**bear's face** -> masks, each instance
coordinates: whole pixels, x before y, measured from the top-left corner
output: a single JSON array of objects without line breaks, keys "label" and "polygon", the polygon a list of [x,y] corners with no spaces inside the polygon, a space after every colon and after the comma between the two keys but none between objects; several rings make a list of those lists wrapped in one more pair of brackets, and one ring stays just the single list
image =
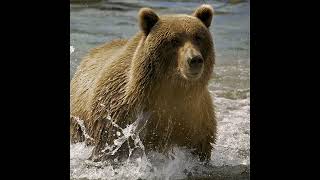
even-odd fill
[{"label": "bear's face", "polygon": [[[213,12],[212,6],[202,5],[191,15],[167,15],[158,17],[151,9],[143,8],[139,13],[139,17],[140,27],[145,36],[144,45],[145,50],[149,52],[151,56],[155,57],[162,62],[154,62],[155,69],[167,74],[178,76],[186,80],[195,81],[203,76],[205,68],[210,68],[213,64],[212,56],[214,55],[212,38],[208,29],[211,23]],[[162,57],[160,59],[156,57]]]}]

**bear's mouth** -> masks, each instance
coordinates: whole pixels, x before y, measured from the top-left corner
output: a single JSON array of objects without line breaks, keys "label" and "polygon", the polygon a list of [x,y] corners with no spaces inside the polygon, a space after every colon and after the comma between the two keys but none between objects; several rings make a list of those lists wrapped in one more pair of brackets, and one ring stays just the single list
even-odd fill
[{"label": "bear's mouth", "polygon": [[185,74],[187,79],[192,80],[196,80],[200,78],[201,77],[202,71],[197,71],[199,72],[189,72]]},{"label": "bear's mouth", "polygon": [[189,77],[194,78],[199,78],[201,75],[201,73],[196,73],[198,72],[194,73],[189,73]]},{"label": "bear's mouth", "polygon": [[186,74],[189,79],[195,80],[199,78],[200,78],[200,77],[202,74],[203,70],[203,66],[195,68],[191,68],[189,67],[187,72]]},{"label": "bear's mouth", "polygon": [[189,68],[183,68],[185,69],[180,69],[180,73],[184,79],[193,81],[198,80],[201,76],[203,72],[203,68],[197,69],[198,70],[193,69],[193,70]]}]

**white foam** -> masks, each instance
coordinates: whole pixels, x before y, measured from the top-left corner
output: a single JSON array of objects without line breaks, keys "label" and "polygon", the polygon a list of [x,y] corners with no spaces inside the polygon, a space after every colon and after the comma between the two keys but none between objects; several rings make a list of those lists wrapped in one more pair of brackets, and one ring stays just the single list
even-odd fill
[{"label": "white foam", "polygon": [[70,55],[74,52],[75,48],[72,46],[70,46]]},{"label": "white foam", "polygon": [[[156,153],[153,154],[151,159],[147,160],[146,156],[139,158],[134,161],[128,162],[119,168],[115,169],[110,165],[101,166],[101,164],[87,161],[93,148],[91,147],[87,147],[82,143],[70,145],[71,154],[70,161],[71,161],[70,168],[71,169],[70,176],[72,178],[105,179],[136,179],[140,178],[145,179],[175,179],[186,178],[187,176],[185,172],[191,171],[193,167],[197,166],[199,162],[192,158],[187,150],[176,147],[171,155],[172,159],[166,159],[163,155]],[[221,97],[214,97],[218,121],[218,132],[217,141],[211,156],[211,163],[216,166],[229,165],[250,165],[250,134],[249,130],[250,122],[250,101],[248,96],[246,99],[239,99],[233,100]],[[133,124],[122,130],[123,135],[118,138],[120,144],[124,140],[133,135],[133,131],[137,128],[137,124]],[[136,143],[142,142],[136,137]],[[139,144],[138,146],[143,146],[143,144]]]}]

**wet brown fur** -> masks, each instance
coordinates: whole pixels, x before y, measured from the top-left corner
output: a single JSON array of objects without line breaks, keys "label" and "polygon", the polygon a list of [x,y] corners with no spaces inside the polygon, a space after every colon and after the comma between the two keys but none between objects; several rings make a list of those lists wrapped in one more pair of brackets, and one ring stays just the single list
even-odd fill
[{"label": "wet brown fur", "polygon": [[[143,129],[139,135],[145,147],[146,152],[153,150],[166,153],[173,145],[184,146],[191,149],[203,159],[210,158],[211,151],[216,135],[216,123],[214,109],[207,85],[212,73],[215,57],[212,38],[207,28],[211,22],[211,18],[205,19],[212,7],[206,6],[200,6],[193,15],[170,15],[160,16],[154,15],[151,9],[144,8],[139,12],[140,31],[129,40],[115,40],[94,49],[82,60],[71,82],[71,99],[70,133],[72,143],[85,141],[89,145],[95,146],[92,156],[93,159],[104,160],[120,156],[127,156],[127,144],[114,155],[104,155],[103,150],[106,144],[111,145],[116,138],[115,133],[120,130],[115,127],[107,117],[110,116],[114,123],[123,128],[134,122],[139,114],[145,113],[150,115]],[[186,44],[200,51],[204,59],[204,70],[200,78],[196,80],[188,80],[180,74],[184,69],[183,60]],[[85,137],[77,119],[83,120],[86,132],[92,139]],[[132,139],[127,142],[129,146],[133,143]]]}]

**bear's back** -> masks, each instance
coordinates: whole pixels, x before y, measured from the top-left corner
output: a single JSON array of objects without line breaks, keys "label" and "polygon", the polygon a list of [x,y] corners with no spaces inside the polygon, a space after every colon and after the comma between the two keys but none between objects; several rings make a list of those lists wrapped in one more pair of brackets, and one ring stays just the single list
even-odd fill
[{"label": "bear's back", "polygon": [[100,46],[91,50],[88,55],[84,57],[79,66],[74,76],[71,81],[70,88],[70,96],[71,114],[74,116],[78,116],[81,118],[86,118],[82,116],[84,109],[89,110],[89,105],[90,90],[93,90],[96,82],[97,78],[103,69],[114,60],[118,58],[113,58],[121,54],[121,50],[126,44],[128,40],[114,40],[114,41],[107,43]]}]

